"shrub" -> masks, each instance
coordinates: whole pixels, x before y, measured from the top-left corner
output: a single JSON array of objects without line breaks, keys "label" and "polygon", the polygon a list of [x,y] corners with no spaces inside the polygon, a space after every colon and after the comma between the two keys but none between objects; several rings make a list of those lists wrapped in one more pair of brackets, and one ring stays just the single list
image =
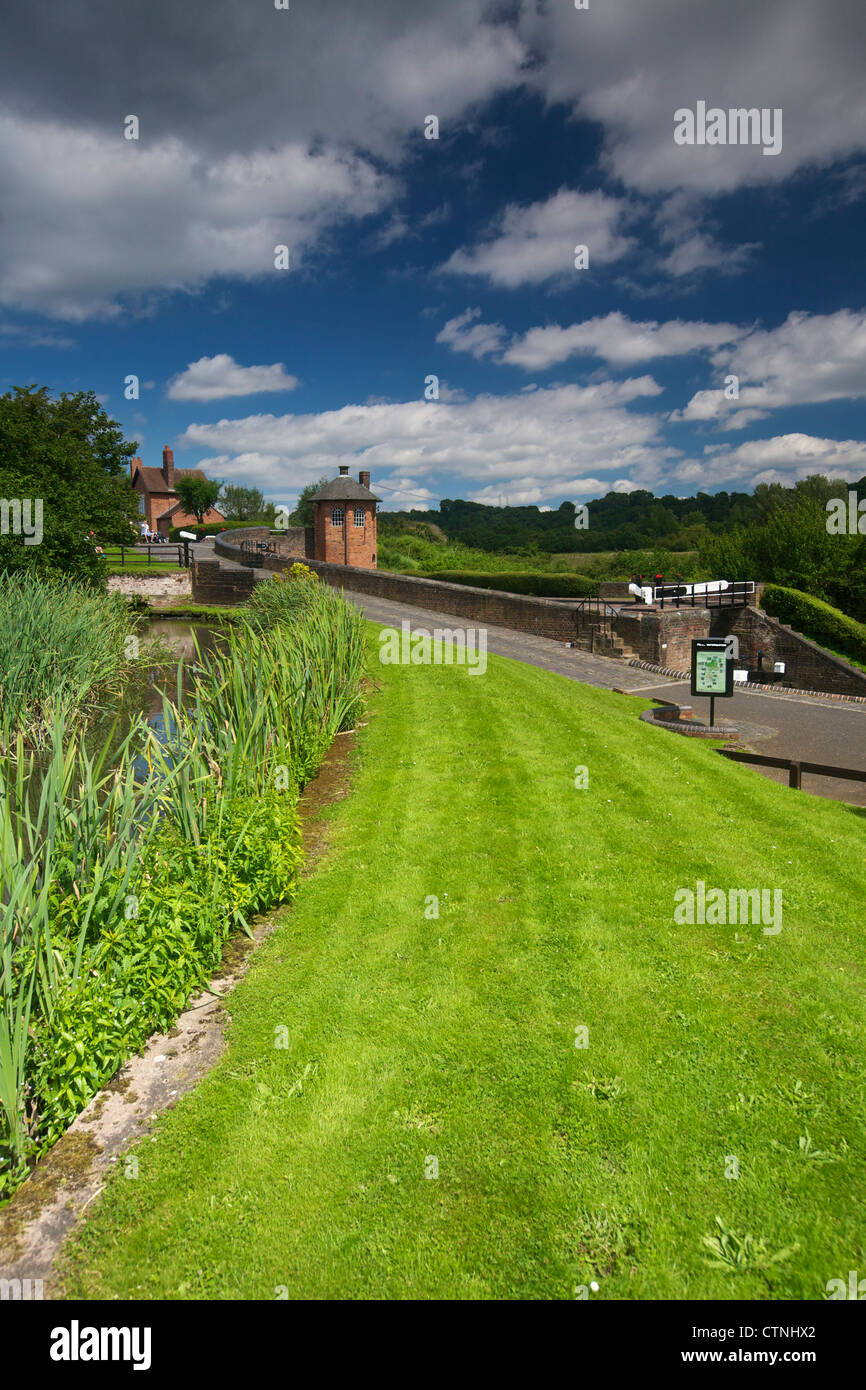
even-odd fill
[{"label": "shrub", "polygon": [[850,656],[859,662],[866,662],[866,625],[824,602],[800,591],[775,584],[766,584],[761,603],[766,612],[788,624],[808,638],[837,652]]},{"label": "shrub", "polygon": [[441,570],[418,576],[445,582],[519,594],[549,597],[583,597],[596,595],[598,591],[598,581],[576,574],[557,572],[548,573],[509,571],[493,573],[452,570]]}]

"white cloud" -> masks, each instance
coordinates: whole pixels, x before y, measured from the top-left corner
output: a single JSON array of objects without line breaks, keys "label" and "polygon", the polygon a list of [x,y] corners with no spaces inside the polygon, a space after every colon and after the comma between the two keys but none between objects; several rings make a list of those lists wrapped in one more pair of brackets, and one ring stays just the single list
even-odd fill
[{"label": "white cloud", "polygon": [[298,378],[286,373],[284,363],[245,367],[239,366],[229,354],[218,354],[212,357],[203,357],[192,363],[169,383],[167,393],[169,399],[187,401],[209,401],[236,396],[246,396],[259,393],[292,390],[298,385]]},{"label": "white cloud", "polygon": [[[647,192],[683,188],[710,195],[747,185],[775,183],[812,164],[828,164],[865,147],[866,107],[862,56],[866,42],[866,20],[861,0],[776,0],[731,0],[725,5],[694,4],[694,0],[665,0],[664,4],[635,4],[634,0],[607,0],[583,14],[568,5],[532,0],[522,6],[518,32],[538,58],[527,79],[551,103],[566,102],[578,115],[604,124],[606,167],[629,187]],[[718,107],[783,108],[783,149],[777,157],[765,157],[758,146],[679,146],[673,141],[674,111],[681,107],[694,108],[698,98]]]},{"label": "white cloud", "polygon": [[4,216],[0,223],[0,303],[72,321],[120,315],[123,300],[155,290],[197,289],[215,274],[246,278],[295,273],[274,270],[274,246],[288,244],[296,269],[329,225],[380,210],[393,193],[393,181],[361,158],[325,150],[313,155],[296,143],[265,152],[210,160],[175,138],[139,148],[132,142],[41,121],[0,117],[0,183],[4,190]]},{"label": "white cloud", "polygon": [[469,308],[463,313],[447,321],[436,337],[437,342],[446,344],[456,351],[470,352],[477,359],[500,350],[506,335],[502,325],[477,322],[482,312],[480,308]]},{"label": "white cloud", "polygon": [[744,380],[761,383],[750,395],[750,404],[771,408],[803,402],[821,402],[866,396],[866,311],[852,311],[845,309],[829,315],[810,315],[804,312],[792,312],[783,324],[772,330],[755,330],[730,350],[717,354],[715,361]]},{"label": "white cloud", "polygon": [[713,355],[720,381],[729,374],[739,378],[739,399],[726,400],[723,386],[697,391],[685,407],[672,413],[671,420],[700,421],[719,420],[726,429],[736,428],[783,406],[866,397],[866,312],[844,310],[828,315],[810,315],[804,312],[792,312],[784,323],[772,330],[754,330]]},{"label": "white cloud", "polygon": [[574,269],[575,245],[587,245],[589,252],[589,271],[594,265],[612,262],[624,256],[633,246],[632,240],[622,235],[620,228],[628,210],[626,202],[599,191],[583,193],[562,189],[548,200],[524,206],[509,204],[497,221],[488,239],[471,248],[456,250],[440,269],[450,273],[485,276],[494,284],[512,288],[525,284],[538,284],[553,277],[572,276],[577,284],[580,276],[589,272]]},{"label": "white cloud", "polygon": [[672,473],[681,481],[702,486],[718,486],[735,481],[751,488],[762,482],[781,482],[790,486],[798,479],[817,473],[836,477],[859,478],[866,470],[866,442],[855,440],[836,440],[797,433],[792,433],[761,440],[748,441],[734,448],[729,445],[706,446],[704,460],[687,460],[675,466]]},{"label": "white cloud", "polygon": [[747,330],[725,323],[715,324],[677,320],[663,322],[634,322],[618,311],[563,328],[557,325],[533,328],[512,343],[502,357],[504,361],[532,370],[543,369],[578,354],[595,355],[616,366],[644,363],[656,359],[716,348],[739,337]]},{"label": "white cloud", "polygon": [[656,397],[661,389],[650,376],[585,386],[565,385],[499,397],[485,395],[454,403],[414,401],[395,404],[347,405],[341,409],[306,415],[263,414],[188,426],[181,442],[184,447],[212,450],[211,466],[233,481],[253,483],[275,497],[346,464],[353,471],[367,467],[389,501],[409,491],[465,496],[490,488],[511,493],[538,491],[538,500],[555,499],[581,478],[593,484],[610,472],[620,483],[649,485],[681,453],[660,439],[661,420],[654,414],[626,408],[631,403]]}]

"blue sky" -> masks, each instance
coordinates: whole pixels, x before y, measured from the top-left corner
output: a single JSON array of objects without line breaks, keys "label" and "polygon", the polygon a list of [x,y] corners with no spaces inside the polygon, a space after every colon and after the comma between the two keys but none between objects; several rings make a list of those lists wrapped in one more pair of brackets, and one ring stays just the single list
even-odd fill
[{"label": "blue sky", "polygon": [[[866,473],[866,273],[863,256],[866,167],[866,19],[850,0],[712,4],[685,0],[590,0],[587,12],[561,0],[489,5],[477,0],[357,4],[294,0],[286,12],[265,1],[193,0],[179,11],[162,0],[70,0],[56,23],[11,0],[0,67],[0,390],[33,381],[57,390],[94,389],[151,465],[169,443],[178,465],[259,487],[274,501],[291,503],[302,485],[344,464],[369,468],[386,507],[435,505],[441,496],[553,506],[639,486],[682,496],[822,473],[855,479]],[[674,112],[698,104],[780,112],[781,152],[756,144],[677,145]],[[275,246],[290,246],[290,270],[274,268]],[[140,400],[123,398],[128,374],[140,379]],[[575,269],[574,246],[588,246],[589,267]],[[139,118],[138,140],[123,138],[128,114]],[[738,376],[739,399],[723,395],[728,375]],[[428,115],[438,116],[438,139],[424,138]],[[429,377],[438,378],[438,399],[424,399]]]}]

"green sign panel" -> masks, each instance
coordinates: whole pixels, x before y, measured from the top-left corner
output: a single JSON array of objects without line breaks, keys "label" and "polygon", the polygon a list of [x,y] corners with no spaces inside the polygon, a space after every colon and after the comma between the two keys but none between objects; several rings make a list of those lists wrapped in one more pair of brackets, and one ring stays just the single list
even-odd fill
[{"label": "green sign panel", "polygon": [[696,695],[725,697],[733,695],[733,661],[729,659],[727,645],[724,639],[697,639],[692,641],[691,694]]}]

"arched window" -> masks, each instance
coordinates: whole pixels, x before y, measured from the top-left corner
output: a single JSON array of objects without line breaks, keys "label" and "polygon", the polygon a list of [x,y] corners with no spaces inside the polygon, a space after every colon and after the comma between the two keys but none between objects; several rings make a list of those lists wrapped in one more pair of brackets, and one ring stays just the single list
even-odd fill
[{"label": "arched window", "polygon": [[332,508],[331,517],[331,524],[335,527],[342,527],[344,523],[344,511],[342,507],[336,506]]},{"label": "arched window", "polygon": [[363,527],[365,523],[365,516],[364,509],[357,506],[354,510],[354,525],[357,527]]}]

